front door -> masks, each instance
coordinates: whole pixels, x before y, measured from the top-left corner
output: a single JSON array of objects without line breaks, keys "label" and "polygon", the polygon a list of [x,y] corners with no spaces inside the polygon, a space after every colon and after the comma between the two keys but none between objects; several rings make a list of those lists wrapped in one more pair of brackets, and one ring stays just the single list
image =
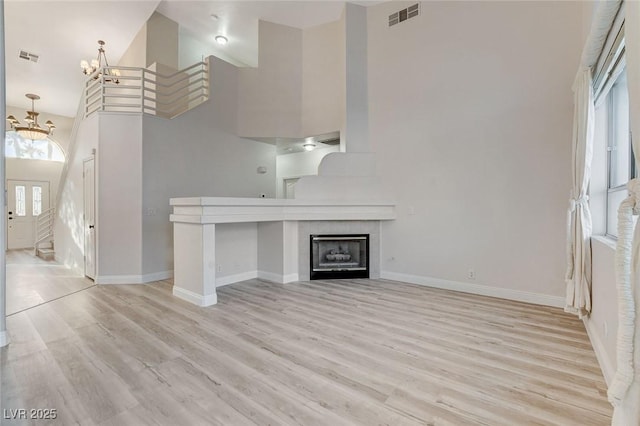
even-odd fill
[{"label": "front door", "polygon": [[96,271],[95,257],[96,247],[96,238],[95,227],[96,223],[95,208],[95,176],[94,159],[91,158],[84,161],[83,166],[83,187],[84,209],[84,234],[85,238],[84,251],[85,275],[91,279],[95,279]]},{"label": "front door", "polygon": [[43,181],[33,181],[7,180],[7,249],[15,249],[30,248],[34,247],[35,231],[35,223],[37,218],[41,213],[49,208],[49,182]]}]

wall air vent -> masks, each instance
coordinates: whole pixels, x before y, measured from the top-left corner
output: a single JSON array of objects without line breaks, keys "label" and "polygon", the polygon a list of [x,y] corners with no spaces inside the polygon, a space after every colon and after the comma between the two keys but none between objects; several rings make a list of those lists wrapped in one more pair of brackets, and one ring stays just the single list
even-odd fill
[{"label": "wall air vent", "polygon": [[34,62],[36,62],[37,64],[39,57],[40,56],[23,50],[20,50],[19,54],[19,58]]},{"label": "wall air vent", "polygon": [[420,7],[419,3],[415,4],[390,15],[389,16],[389,21],[388,23],[389,27],[397,24],[407,20],[408,19],[419,15]]}]

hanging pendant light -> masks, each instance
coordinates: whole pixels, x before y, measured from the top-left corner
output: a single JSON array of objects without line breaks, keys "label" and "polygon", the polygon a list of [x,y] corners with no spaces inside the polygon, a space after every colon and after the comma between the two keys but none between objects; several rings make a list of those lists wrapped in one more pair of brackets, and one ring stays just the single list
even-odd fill
[{"label": "hanging pendant light", "polygon": [[35,111],[34,102],[41,98],[35,94],[26,94],[25,96],[32,101],[32,107],[30,111],[27,111],[27,115],[24,119],[26,125],[22,126],[19,121],[12,115],[7,116],[7,120],[10,124],[12,129],[25,139],[36,140],[42,140],[53,134],[53,130],[56,127],[50,119],[45,123],[46,129],[42,128],[38,123],[38,119],[39,113]]},{"label": "hanging pendant light", "polygon": [[120,72],[116,69],[109,70],[109,66],[104,49],[105,42],[101,40],[97,40],[99,45],[97,58],[92,60],[90,64],[87,60],[82,60],[80,64],[82,71],[85,75],[93,75],[94,80],[102,77],[102,69],[104,68],[105,77],[104,81],[119,84],[118,76],[120,76]]}]

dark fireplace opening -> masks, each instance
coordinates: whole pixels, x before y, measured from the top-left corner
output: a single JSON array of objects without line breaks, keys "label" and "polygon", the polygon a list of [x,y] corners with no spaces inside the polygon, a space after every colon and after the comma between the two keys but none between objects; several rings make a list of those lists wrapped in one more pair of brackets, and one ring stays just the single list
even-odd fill
[{"label": "dark fireplace opening", "polygon": [[333,234],[331,235],[310,235],[310,280],[328,279],[369,278],[369,234]]}]

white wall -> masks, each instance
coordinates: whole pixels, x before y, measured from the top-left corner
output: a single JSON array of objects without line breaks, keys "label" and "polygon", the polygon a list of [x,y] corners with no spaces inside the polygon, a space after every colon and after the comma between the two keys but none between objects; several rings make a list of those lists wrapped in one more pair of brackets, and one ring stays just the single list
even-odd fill
[{"label": "white wall", "polygon": [[230,282],[235,282],[255,277],[258,269],[258,242],[257,229],[258,225],[255,223],[240,223],[236,224],[220,224],[216,225],[216,233],[215,237],[216,249],[216,282],[218,286]]},{"label": "white wall", "polygon": [[302,94],[302,30],[260,20],[259,25],[259,68],[239,68],[238,81],[238,134],[247,137],[303,137],[301,126]]},{"label": "white wall", "polygon": [[80,123],[77,134],[77,139],[74,152],[69,153],[68,158],[69,164],[68,173],[65,181],[61,183],[60,189],[62,193],[60,199],[60,203],[57,207],[57,215],[54,229],[56,258],[59,262],[73,269],[76,273],[84,274],[84,266],[83,185],[83,161],[92,155],[92,150],[97,149],[99,140],[98,114],[94,114]]},{"label": "white wall", "polygon": [[139,276],[142,272],[142,202],[143,197],[142,182],[142,116],[135,114],[99,113],[99,145],[97,153],[97,217],[96,230],[98,247],[97,278],[98,282],[112,276]]},{"label": "white wall", "polygon": [[311,175],[316,175],[318,171],[318,167],[324,156],[330,153],[339,151],[339,146],[337,145],[328,148],[318,149],[308,152],[302,152],[279,155],[276,158],[276,194],[277,198],[284,198],[284,194],[283,183],[284,179],[294,178]]},{"label": "white wall", "polygon": [[[461,283],[560,305],[564,302],[565,220],[570,177],[570,148],[573,109],[571,88],[581,53],[581,5],[576,2],[421,2],[421,15],[388,29],[387,16],[411,2],[391,2],[368,7],[368,59],[371,145],[377,154],[379,175],[391,186],[397,201],[397,220],[382,224],[382,270],[408,280],[424,282],[433,277],[457,285]],[[475,270],[476,280],[467,279],[469,267]]]},{"label": "white wall", "polygon": [[[275,198],[275,146],[234,136],[237,108],[237,68],[219,59],[211,57],[211,97],[209,101],[172,120],[144,117],[143,171],[143,239],[144,243],[143,274],[149,274],[173,270],[172,226],[168,219],[170,212],[169,199],[173,197],[203,196],[257,197],[262,193]],[[267,174],[257,174],[258,166],[266,166]],[[232,263],[231,270],[226,266],[222,273],[237,273]]]},{"label": "white wall", "polygon": [[345,97],[345,42],[344,17],[337,21],[303,30],[263,21],[259,21],[259,68],[243,68],[239,70],[238,134],[248,137],[286,137],[297,138],[327,133],[342,129],[344,125]]},{"label": "white wall", "polygon": [[618,311],[618,300],[615,279],[615,242],[602,237],[594,237],[592,241],[592,311],[590,316],[584,319],[585,325],[607,383],[611,383],[615,372],[617,357],[616,351],[617,345]]},{"label": "white wall", "polygon": [[239,67],[245,67],[246,65],[232,58],[226,54],[224,47],[219,48],[217,43],[209,42],[204,42],[197,38],[187,29],[183,27],[179,27],[179,69],[183,69],[193,64],[202,61],[204,57],[215,56]]},{"label": "white wall", "polygon": [[145,23],[139,31],[125,52],[120,59],[118,63],[119,66],[135,67],[142,68],[147,66],[146,56],[147,36],[147,24]]},{"label": "white wall", "polygon": [[155,11],[149,18],[149,19],[142,27],[118,62],[120,66],[138,67],[145,68],[154,63],[160,63],[174,70],[178,69],[179,65],[179,33],[178,24],[174,21]]},{"label": "white wall", "polygon": [[332,132],[344,128],[345,106],[345,23],[343,14],[340,20],[306,29],[302,33],[302,100],[301,123],[303,135],[315,135]]},{"label": "white wall", "polygon": [[179,38],[178,23],[155,11],[146,23],[147,32],[146,67],[154,63],[159,63],[175,70],[179,68]]},{"label": "white wall", "polygon": [[55,203],[59,185],[61,173],[65,163],[52,161],[21,159],[7,158],[5,163],[6,169],[6,176],[7,180],[18,180],[41,181],[46,181],[50,183],[49,188],[49,193],[50,207],[53,207]]}]

